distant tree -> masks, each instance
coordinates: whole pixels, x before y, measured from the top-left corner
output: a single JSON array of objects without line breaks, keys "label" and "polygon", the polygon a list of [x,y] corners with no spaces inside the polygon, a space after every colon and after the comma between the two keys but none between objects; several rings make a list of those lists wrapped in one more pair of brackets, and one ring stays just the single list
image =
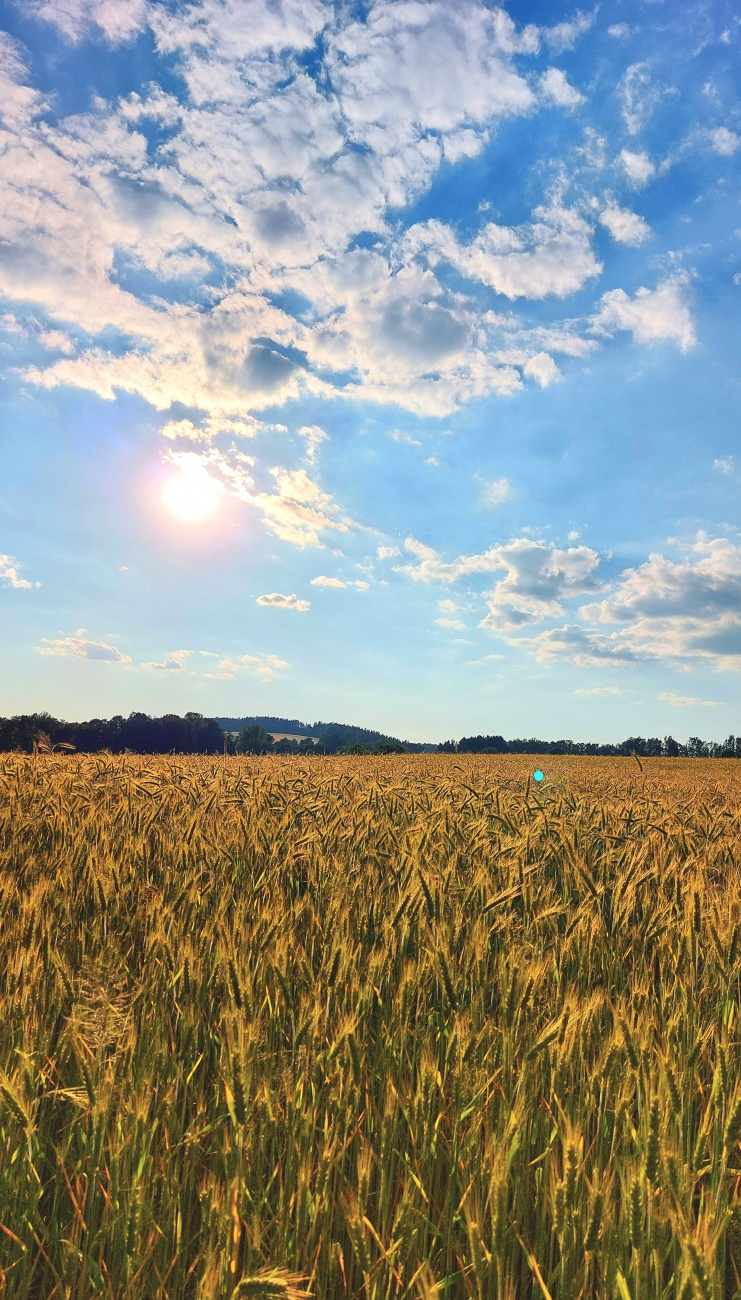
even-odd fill
[{"label": "distant tree", "polygon": [[708,744],[698,737],[690,737],[686,746],[686,754],[691,757],[709,757]]},{"label": "distant tree", "polygon": [[487,736],[480,735],[471,737],[463,737],[458,743],[458,752],[479,753],[486,751],[497,753],[505,753],[508,749],[507,743],[501,735]]},{"label": "distant tree", "polygon": [[448,740],[440,743],[437,747],[437,753],[453,753],[457,751],[457,745],[455,741],[452,740]]},{"label": "distant tree", "polygon": [[344,746],[337,751],[341,755],[367,755],[372,752],[369,748],[357,742],[353,742]]},{"label": "distant tree", "polygon": [[663,743],[663,754],[667,757],[676,757],[682,755],[684,751],[684,747],[671,736],[665,736]]},{"label": "distant tree", "polygon": [[266,730],[259,725],[253,724],[244,727],[239,733],[236,739],[236,749],[238,753],[264,754],[272,750],[273,746],[272,738]]},{"label": "distant tree", "polygon": [[375,748],[375,753],[379,755],[398,754],[403,754],[406,752],[404,748],[400,743],[388,741],[379,743]]}]

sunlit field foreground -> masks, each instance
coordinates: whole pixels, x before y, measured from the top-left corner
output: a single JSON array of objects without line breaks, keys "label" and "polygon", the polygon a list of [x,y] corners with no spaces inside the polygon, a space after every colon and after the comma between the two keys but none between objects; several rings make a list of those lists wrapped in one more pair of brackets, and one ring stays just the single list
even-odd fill
[{"label": "sunlit field foreground", "polygon": [[723,1300],[741,1292],[741,986],[741,763],[726,760],[590,759],[541,759],[547,782],[531,785],[532,756],[209,759],[3,755],[0,762],[0,1293],[14,1297],[172,1297],[419,1297]]}]

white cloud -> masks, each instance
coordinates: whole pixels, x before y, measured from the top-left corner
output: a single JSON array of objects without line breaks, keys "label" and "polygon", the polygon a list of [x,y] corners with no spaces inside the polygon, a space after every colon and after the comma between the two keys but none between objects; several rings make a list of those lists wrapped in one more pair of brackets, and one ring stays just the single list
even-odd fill
[{"label": "white cloud", "polygon": [[324,442],[329,440],[329,436],[320,426],[303,426],[298,429],[298,435],[306,440],[307,447],[306,452],[306,460],[311,464],[315,462],[320,445]]},{"label": "white cloud", "polygon": [[432,467],[440,467],[440,462],[438,458],[432,455],[424,459],[424,464],[428,465]]},{"label": "white cloud", "polygon": [[661,701],[675,707],[692,707],[696,706],[713,707],[717,706],[717,702],[710,700],[705,700],[697,697],[683,696],[670,692],[663,692],[656,697]]},{"label": "white cloud", "polygon": [[23,7],[27,17],[32,15],[54,25],[68,41],[76,42],[86,35],[102,36],[110,45],[117,45],[131,40],[144,29],[148,10],[147,0],[23,0]]},{"label": "white cloud", "polygon": [[307,612],[311,607],[311,603],[304,599],[299,599],[296,594],[285,595],[277,593],[272,593],[259,596],[256,601],[257,605],[275,608],[293,610],[299,612]]},{"label": "white cloud", "polygon": [[554,382],[558,382],[561,378],[561,372],[551,356],[544,352],[539,352],[528,359],[523,366],[523,372],[526,376],[535,380],[541,388],[545,388]]},{"label": "white cloud", "polygon": [[132,658],[106,642],[88,640],[85,635],[85,629],[78,629],[74,634],[61,638],[42,638],[42,643],[37,649],[38,653],[45,656],[72,657],[94,660],[127,663]]},{"label": "white cloud", "polygon": [[442,613],[452,614],[457,612],[459,607],[457,603],[450,599],[442,599],[438,601],[438,607]]},{"label": "white cloud", "polygon": [[638,62],[628,68],[620,84],[619,91],[622,103],[622,114],[628,132],[633,135],[638,134],[647,123],[667,90],[652,83],[647,62]]},{"label": "white cloud", "polygon": [[237,680],[240,674],[257,677],[263,682],[267,684],[273,681],[276,673],[286,669],[290,666],[288,662],[271,653],[247,654],[225,657],[219,660],[216,672],[200,674],[205,678],[215,680]]},{"label": "white cloud", "polygon": [[642,566],[625,570],[615,591],[603,601],[583,607],[579,615],[592,622],[621,624],[620,640],[636,658],[652,659],[706,660],[717,669],[741,671],[741,548],[726,538],[711,538],[700,532],[684,560],[676,562],[654,552]]},{"label": "white cloud", "polygon": [[476,480],[482,484],[481,502],[489,506],[498,506],[511,497],[512,489],[509,480],[505,477],[492,480],[487,480],[476,474]]},{"label": "white cloud", "polygon": [[501,226],[490,221],[468,245],[460,244],[451,228],[435,220],[411,227],[404,241],[411,251],[424,252],[433,266],[439,261],[447,262],[468,278],[488,285],[510,300],[519,298],[538,299],[550,296],[565,297],[577,291],[589,279],[599,274],[601,269],[591,246],[591,228],[577,211],[554,203],[534,210],[534,222],[516,227]]},{"label": "white cloud", "polygon": [[560,107],[572,109],[585,102],[584,96],[569,83],[565,75],[561,69],[550,67],[540,77],[540,91],[542,96]]},{"label": "white cloud", "polygon": [[336,577],[320,575],[311,580],[311,585],[329,588],[343,589],[347,586],[346,582]]},{"label": "white cloud", "polygon": [[0,583],[18,590],[24,589],[28,590],[40,587],[40,582],[32,582],[21,577],[19,573],[18,562],[12,555],[0,554]]},{"label": "white cloud", "polygon": [[591,591],[598,591],[601,585],[593,575],[600,561],[597,552],[585,546],[563,549],[544,542],[521,537],[477,555],[462,556],[452,563],[441,560],[434,549],[411,537],[405,541],[406,550],[418,558],[419,563],[399,566],[397,571],[405,573],[415,581],[453,583],[470,576],[505,571],[506,575],[486,595],[488,612],[478,626],[500,631],[537,623],[563,613],[562,600]]},{"label": "white cloud", "polygon": [[341,516],[337,505],[330,494],[324,493],[305,469],[289,470],[278,465],[268,469],[276,484],[275,491],[257,490],[251,471],[254,459],[232,448],[227,453],[211,447],[202,453],[168,450],[162,459],[178,468],[190,472],[200,469],[216,481],[225,493],[260,510],[268,527],[282,540],[301,547],[321,544],[320,535],[327,530],[349,532],[351,521]]},{"label": "white cloud", "polygon": [[720,127],[711,132],[711,142],[713,150],[721,156],[729,157],[733,156],[741,143],[741,137],[737,134],[725,127]]},{"label": "white cloud", "polygon": [[[186,88],[176,96],[152,84],[111,103],[95,98],[86,112],[44,120],[48,104],[29,82],[18,47],[6,39],[0,51],[0,105],[12,132],[0,179],[0,292],[11,301],[30,303],[43,321],[40,338],[58,351],[24,370],[26,381],[47,389],[75,385],[113,401],[120,392],[136,394],[164,413],[176,402],[191,409],[191,419],[166,419],[162,431],[168,441],[212,444],[219,436],[249,437],[269,429],[256,414],[291,399],[341,394],[440,418],[473,398],[513,394],[527,378],[546,385],[559,376],[549,348],[532,327],[511,343],[517,320],[482,312],[480,296],[455,285],[449,269],[510,299],[567,298],[600,273],[585,213],[552,195],[518,227],[489,223],[467,244],[441,223],[426,223],[400,235],[399,212],[427,192],[442,166],[458,166],[476,155],[511,117],[576,105],[582,98],[557,67],[537,76],[528,63],[544,42],[553,51],[569,49],[593,23],[596,9],[543,29],[517,26],[504,10],[476,0],[375,1],[357,22],[352,7],[311,0],[208,0],[170,6],[141,0],[34,0],[35,14],[55,23],[68,39],[128,40],[148,24],[158,51]],[[253,499],[277,533],[301,545],[314,544],[323,528],[342,528],[336,511],[316,500],[313,518],[290,508],[291,497],[280,489]],[[304,427],[307,465],[315,463],[321,439]],[[555,322],[551,331],[585,348],[595,345]],[[643,93],[635,65],[629,94]],[[374,247],[354,247],[360,234]]]},{"label": "white cloud", "polygon": [[590,13],[578,11],[572,20],[561,22],[549,28],[541,28],[541,35],[550,48],[557,52],[561,52],[572,49],[581,35],[591,28],[596,18],[597,7]]},{"label": "white cloud", "polygon": [[634,152],[623,148],[619,156],[619,160],[628,179],[635,187],[644,186],[654,174],[656,169],[648,154],[644,152]]},{"label": "white cloud", "polygon": [[627,37],[630,33],[630,28],[628,24],[623,22],[623,23],[612,24],[607,29],[607,34],[616,39],[622,39]]},{"label": "white cloud", "polygon": [[227,435],[232,437],[251,438],[263,431],[286,433],[285,425],[269,425],[249,416],[232,417],[222,414],[217,416],[207,416],[200,425],[195,425],[189,418],[176,421],[167,421],[160,429],[161,435],[171,440],[180,438],[196,442],[210,443],[216,436]]},{"label": "white cloud", "polygon": [[634,246],[638,246],[646,240],[651,234],[651,228],[643,217],[627,209],[621,208],[615,204],[611,204],[601,212],[599,219],[602,225],[606,227],[616,241]]},{"label": "white cloud", "polygon": [[506,637],[507,642],[525,649],[534,654],[537,661],[542,663],[563,660],[581,667],[604,667],[608,665],[619,666],[633,662],[637,657],[633,650],[621,640],[617,633],[607,636],[584,630],[579,624],[567,624],[560,628],[550,629],[529,637]]},{"label": "white cloud", "polygon": [[66,355],[70,355],[74,353],[75,349],[75,345],[72,339],[62,330],[47,330],[41,332],[38,337],[39,341],[46,350],[61,352]]},{"label": "white cloud", "polygon": [[713,464],[714,469],[728,476],[733,474],[735,470],[735,462],[733,456],[723,456],[718,458],[714,459]]},{"label": "white cloud", "polygon": [[364,580],[349,580],[345,581],[335,577],[321,575],[311,580],[311,585],[327,588],[340,589],[345,589],[353,587],[359,590],[369,590],[370,584]]},{"label": "white cloud", "polygon": [[382,545],[377,548],[377,556],[380,561],[396,557],[401,555],[401,552],[398,547],[389,545]]},{"label": "white cloud", "polygon": [[191,656],[193,652],[189,650],[177,650],[165,655],[163,661],[142,663],[141,666],[144,669],[162,671],[185,671],[185,661]]},{"label": "white cloud", "polygon": [[613,686],[600,686],[602,687],[580,688],[575,690],[575,694],[581,696],[596,696],[617,695],[621,694],[620,688]]},{"label": "white cloud", "polygon": [[440,617],[435,620],[436,624],[445,628],[457,630],[464,629],[466,625],[463,621],[448,617]]},{"label": "white cloud", "polygon": [[642,286],[633,298],[620,289],[610,291],[602,296],[600,309],[593,318],[592,324],[596,332],[610,334],[617,330],[630,330],[637,342],[650,344],[663,341],[673,341],[683,353],[695,346],[696,338],[689,309],[683,295],[687,280],[679,276],[663,281],[653,292]]}]

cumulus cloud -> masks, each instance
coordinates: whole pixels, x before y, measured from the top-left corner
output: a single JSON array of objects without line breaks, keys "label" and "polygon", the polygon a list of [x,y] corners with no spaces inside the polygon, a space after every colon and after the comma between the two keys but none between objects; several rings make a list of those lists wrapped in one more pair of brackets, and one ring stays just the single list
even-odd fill
[{"label": "cumulus cloud", "polygon": [[569,83],[565,75],[561,69],[550,67],[540,77],[540,91],[542,96],[560,107],[569,108],[574,108],[585,102],[584,96]]},{"label": "cumulus cloud", "polygon": [[711,538],[700,532],[684,560],[674,561],[654,552],[642,566],[627,569],[621,576],[617,589],[603,601],[582,607],[579,615],[593,623],[623,624],[620,636],[636,657],[687,660],[706,660],[718,669],[741,671],[741,548],[726,538]]},{"label": "cumulus cloud", "polygon": [[[32,0],[35,17],[54,23],[68,41],[91,37],[121,44],[148,26],[158,54],[178,75],[178,96],[152,83],[109,103],[97,97],[86,111],[60,118],[31,83],[18,46],[0,37],[0,105],[12,138],[0,177],[0,291],[8,300],[32,304],[44,324],[39,340],[57,353],[24,368],[25,380],[46,389],[74,385],[108,400],[133,392],[164,413],[176,403],[204,415],[165,420],[161,433],[177,445],[277,430],[258,421],[259,412],[302,396],[360,398],[439,418],[475,398],[515,393],[528,378],[544,386],[559,377],[551,349],[533,325],[512,342],[516,319],[482,311],[480,285],[513,302],[572,295],[601,273],[585,212],[552,195],[517,227],[489,222],[468,241],[440,222],[420,223],[404,235],[398,215],[428,192],[441,168],[464,166],[510,118],[576,106],[583,98],[557,67],[535,75],[529,61],[545,45],[554,52],[570,49],[594,21],[595,8],[549,27],[519,26],[502,9],[477,0],[375,1],[363,13],[322,0],[198,0],[183,6],[141,0]],[[298,520],[280,487],[260,503],[273,527],[300,545],[339,522],[325,501]],[[639,121],[653,92],[644,64],[635,64],[622,88],[629,121]],[[594,347],[567,323],[551,330],[576,349]],[[306,465],[314,465],[322,439],[306,425]]]},{"label": "cumulus cloud", "polygon": [[637,187],[645,185],[655,172],[655,166],[646,152],[636,152],[623,148],[619,156],[619,160],[625,174],[630,182]]},{"label": "cumulus cloud", "polygon": [[717,707],[717,702],[710,700],[706,700],[696,697],[684,696],[671,692],[663,692],[657,696],[657,699],[674,707],[692,707],[696,706],[713,707]]},{"label": "cumulus cloud", "polygon": [[567,624],[562,627],[543,631],[533,636],[523,637],[508,636],[507,643],[521,647],[534,654],[537,661],[543,663],[562,660],[584,667],[603,667],[610,664],[620,666],[634,662],[637,656],[631,647],[624,642],[617,634],[605,635],[586,630],[577,624]]},{"label": "cumulus cloud", "polygon": [[585,546],[562,549],[551,544],[522,537],[491,548],[482,554],[463,556],[454,561],[442,561],[433,548],[411,537],[405,541],[406,550],[417,558],[418,563],[398,566],[397,571],[406,574],[415,581],[453,583],[467,577],[504,571],[506,575],[485,595],[489,611],[478,626],[501,631],[537,623],[563,614],[562,600],[601,589],[594,573],[600,561],[597,552]]},{"label": "cumulus cloud", "polygon": [[713,468],[727,476],[732,475],[735,471],[735,462],[733,456],[723,456],[713,460]]},{"label": "cumulus cloud", "polygon": [[23,6],[27,16],[31,15],[54,25],[67,40],[76,42],[86,35],[101,36],[112,46],[130,41],[144,29],[148,11],[148,0],[24,0]]},{"label": "cumulus cloud", "polygon": [[162,661],[147,662],[140,665],[143,669],[169,672],[176,671],[185,671],[185,663],[193,652],[189,650],[176,650],[166,655]]},{"label": "cumulus cloud", "polygon": [[259,596],[256,601],[258,605],[267,607],[294,610],[298,612],[307,612],[311,607],[311,603],[304,599],[299,599],[296,594],[285,595],[277,593],[272,593]]},{"label": "cumulus cloud", "polygon": [[730,130],[726,127],[719,127],[710,133],[711,144],[714,151],[722,156],[729,157],[733,156],[741,143],[741,136]]},{"label": "cumulus cloud", "polygon": [[400,556],[401,552],[398,547],[389,545],[382,545],[378,547],[376,552],[378,559],[382,561]]},{"label": "cumulus cloud", "polygon": [[451,228],[435,220],[413,227],[407,232],[406,245],[413,251],[424,251],[430,262],[446,261],[467,277],[490,286],[498,293],[512,300],[519,298],[538,299],[550,296],[565,297],[577,291],[589,279],[599,274],[602,268],[591,247],[591,227],[577,211],[555,202],[534,210],[534,221],[517,227],[502,226],[490,221],[469,244],[460,244]]},{"label": "cumulus cloud", "polygon": [[0,554],[0,584],[19,590],[27,590],[40,587],[40,582],[32,582],[20,576],[18,562],[12,555]]},{"label": "cumulus cloud", "polygon": [[663,281],[654,291],[641,286],[632,299],[623,289],[612,290],[602,296],[600,309],[593,318],[592,324],[596,332],[610,334],[618,330],[630,330],[637,342],[650,344],[665,341],[673,342],[684,353],[695,346],[696,338],[689,308],[685,300],[686,280],[679,276]]},{"label": "cumulus cloud", "polygon": [[561,372],[553,359],[548,353],[539,352],[528,358],[523,367],[523,374],[535,380],[542,389],[561,379]]},{"label": "cumulus cloud", "polygon": [[320,575],[311,580],[311,585],[327,588],[342,589],[353,587],[359,590],[368,590],[370,584],[364,580],[343,580],[336,577]]},{"label": "cumulus cloud", "polygon": [[37,652],[44,656],[73,657],[102,661],[126,663],[131,661],[131,656],[122,652],[116,647],[102,641],[94,641],[86,638],[85,629],[83,628],[66,637],[58,638],[42,638],[42,644],[37,647]]},{"label": "cumulus cloud", "polygon": [[627,209],[622,208],[615,204],[611,204],[601,212],[599,219],[602,225],[606,227],[616,241],[634,246],[638,246],[646,240],[651,234],[651,228],[643,217]]}]

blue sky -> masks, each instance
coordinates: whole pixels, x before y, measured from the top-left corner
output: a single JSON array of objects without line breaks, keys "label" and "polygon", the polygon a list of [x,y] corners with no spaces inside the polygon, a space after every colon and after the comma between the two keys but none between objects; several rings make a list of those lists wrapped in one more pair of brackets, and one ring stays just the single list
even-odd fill
[{"label": "blue sky", "polygon": [[478,732],[614,740],[630,734],[720,737],[741,730],[741,536],[740,531],[741,115],[738,92],[741,21],[730,4],[608,0],[595,7],[407,0],[333,4],[315,0],[0,0],[0,655],[0,714],[46,709],[69,720],[140,710],[351,721],[421,741]]}]

